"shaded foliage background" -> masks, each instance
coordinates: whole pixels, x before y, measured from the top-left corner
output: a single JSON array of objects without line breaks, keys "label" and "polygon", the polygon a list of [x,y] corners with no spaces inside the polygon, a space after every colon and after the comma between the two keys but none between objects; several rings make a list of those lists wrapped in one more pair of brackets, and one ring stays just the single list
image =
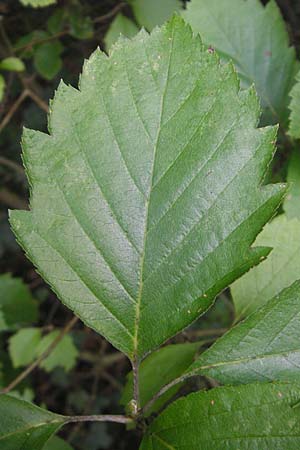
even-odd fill
[{"label": "shaded foliage background", "polygon": [[[71,334],[78,352],[76,365],[69,371],[59,367],[46,371],[39,367],[17,387],[18,394],[50,409],[67,415],[78,414],[123,413],[119,402],[126,376],[131,367],[124,355],[118,353],[101,337],[72,318],[72,314],[61,304],[36,272],[17,245],[8,225],[8,209],[26,209],[28,202],[28,186],[21,162],[19,143],[23,126],[46,131],[48,104],[61,78],[76,87],[83,61],[98,46],[105,51],[105,37],[113,20],[120,11],[135,22],[131,8],[126,2],[110,0],[59,0],[57,4],[46,8],[25,8],[16,0],[0,1],[0,59],[17,56],[25,62],[25,70],[20,72],[8,71],[4,74],[6,85],[0,107],[0,273],[9,273],[22,279],[30,289],[38,305],[38,318],[33,325],[41,327],[43,333],[62,329],[73,320]],[[131,449],[137,447],[137,435],[126,431],[123,426],[103,423],[65,427],[63,434],[74,448],[91,450],[106,449]],[[232,304],[229,295],[225,292],[220,297],[211,311],[203,319],[175,338],[171,342],[193,342],[203,337],[208,340],[214,339],[231,325],[233,318]],[[300,40],[300,0],[277,0],[286,21],[292,44],[296,46],[299,56]],[[0,387],[6,386],[23,370],[14,368],[7,352],[9,339],[13,332],[4,330],[0,335],[0,346],[2,365],[0,380]],[[285,170],[286,152],[281,152],[277,157],[271,178],[281,178]],[[192,390],[210,381],[200,378],[189,382],[183,389]]]}]

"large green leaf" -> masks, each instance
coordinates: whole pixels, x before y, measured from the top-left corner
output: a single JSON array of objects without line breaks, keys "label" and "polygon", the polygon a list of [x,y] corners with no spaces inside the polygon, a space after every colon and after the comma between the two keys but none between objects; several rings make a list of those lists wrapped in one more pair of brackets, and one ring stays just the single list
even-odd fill
[{"label": "large green leaf", "polygon": [[73,450],[73,447],[72,447],[66,442],[60,438],[56,436],[53,436],[46,444],[43,448],[43,450]]},{"label": "large green leaf", "polygon": [[300,397],[300,388],[296,385],[281,383],[267,384],[259,383],[235,387],[223,387],[204,392],[195,393],[178,400],[166,409],[151,425],[142,443],[140,450],[226,450],[255,450],[298,450],[300,446],[300,407],[291,407],[297,403]]},{"label": "large green leaf", "polygon": [[[166,346],[154,352],[141,363],[139,376],[140,384],[140,406],[143,407],[162,387],[183,374],[187,368],[191,366],[196,354],[202,343],[186,343],[184,344],[175,344]],[[121,402],[122,405],[127,405],[133,397],[133,375],[131,371],[127,378],[127,382],[122,395]],[[160,409],[166,401],[174,395],[181,386],[178,384],[157,400],[149,412]]]},{"label": "large green leaf", "polygon": [[[288,219],[295,218],[300,219],[300,155],[299,148],[296,148],[292,154],[289,162],[287,179],[289,186],[288,192],[284,200],[283,208]],[[299,125],[300,127],[300,120]]]},{"label": "large green leaf", "polygon": [[150,0],[128,0],[129,4],[132,6],[133,12],[138,23],[145,28],[150,31],[156,26],[162,25],[165,21],[169,19],[175,11],[182,9],[182,2],[179,0]]},{"label": "large green leaf", "polygon": [[233,384],[248,383],[254,381],[274,380],[293,381],[300,382],[300,282],[295,282],[292,286],[281,292],[279,296],[272,299],[264,306],[228,332],[198,358],[192,366],[191,370],[199,369],[200,373],[213,378],[224,384]]},{"label": "large green leaf", "polygon": [[290,109],[291,110],[290,119],[289,133],[293,138],[298,139],[300,138],[300,71],[297,76],[297,81],[290,94],[291,98]]},{"label": "large green leaf", "polygon": [[8,395],[0,394],[0,446],[1,450],[42,450],[44,445],[48,440],[66,421],[65,417],[44,410],[32,404]]},{"label": "large green leaf", "polygon": [[80,80],[80,90],[61,84],[52,103],[49,124],[50,135],[25,129],[23,140],[24,160],[31,187],[31,211],[11,212],[11,223],[18,240],[38,269],[57,294],[86,324],[102,334],[132,359],[141,358],[188,325],[206,310],[219,292],[268,253],[268,248],[249,248],[257,234],[279,204],[285,189],[282,185],[261,186],[262,178],[273,153],[276,128],[256,129],[259,112],[257,97],[253,89],[241,92],[232,65],[220,66],[217,57],[204,49],[180,17],[174,17],[170,22],[150,35],[142,31],[131,41],[119,40],[109,57],[97,50],[86,64]]},{"label": "large green leaf", "polygon": [[267,225],[257,238],[254,245],[260,245],[272,247],[274,248],[266,260],[239,279],[231,286],[231,291],[235,307],[237,320],[246,316],[250,313],[254,311],[294,282],[300,278],[300,220],[296,219],[288,220],[285,215],[280,215]]},{"label": "large green leaf", "polygon": [[297,69],[299,67],[294,49],[289,47],[289,40],[284,21],[274,0],[272,0],[264,7],[259,0],[191,0],[187,5],[187,11],[183,13],[185,18],[192,26],[194,31],[199,33],[206,44],[215,48],[221,55],[224,60],[232,59],[242,79],[244,86],[248,86],[254,83],[265,111],[264,122],[286,122],[288,115],[287,107],[288,101],[288,94],[292,86]]},{"label": "large green leaf", "polygon": [[21,279],[14,278],[9,274],[0,275],[0,331],[13,330],[32,322],[36,321],[38,316],[38,310],[36,301],[33,298],[28,288]]}]

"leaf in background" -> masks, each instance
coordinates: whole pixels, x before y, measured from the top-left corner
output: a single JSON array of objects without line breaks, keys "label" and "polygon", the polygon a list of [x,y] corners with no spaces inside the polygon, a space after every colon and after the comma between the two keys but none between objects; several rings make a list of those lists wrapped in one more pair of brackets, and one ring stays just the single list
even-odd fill
[{"label": "leaf in background", "polygon": [[50,33],[54,35],[55,34],[59,33],[63,28],[65,24],[66,16],[66,14],[65,9],[61,8],[56,8],[54,12],[49,18],[47,21],[47,28]]},{"label": "leaf in background", "polygon": [[20,278],[14,278],[9,274],[0,275],[0,331],[15,330],[20,327],[36,321],[38,317],[38,310],[37,303],[33,298],[28,288]]},{"label": "leaf in background", "polygon": [[70,34],[74,37],[78,39],[89,39],[93,37],[94,32],[93,23],[90,17],[85,15],[84,8],[79,4],[72,4],[67,12],[67,16],[69,20],[70,28]]},{"label": "leaf in background", "polygon": [[[289,161],[288,170],[287,180],[289,184],[289,188],[283,204],[283,208],[288,219],[296,218],[300,219],[300,153],[297,147],[292,154]],[[299,124],[300,127],[300,121]]]},{"label": "leaf in background", "polygon": [[132,20],[123,15],[124,14],[119,13],[114,19],[111,23],[109,28],[104,38],[105,46],[107,52],[117,40],[122,35],[128,38],[134,37],[137,33],[139,29]]},{"label": "leaf in background", "polygon": [[268,124],[278,122],[286,123],[288,116],[287,106],[289,93],[294,81],[294,77],[299,66],[294,48],[289,47],[289,37],[279,9],[274,0],[272,0],[264,7],[259,0],[193,0],[187,3],[187,9],[183,14],[184,18],[191,24],[194,32],[198,32],[206,45],[214,47],[219,53],[224,61],[232,59],[243,81],[243,85],[247,87],[254,83],[261,100],[262,105],[265,111],[264,122]]},{"label": "leaf in background", "polygon": [[19,38],[16,42],[14,46],[14,50],[24,59],[31,58],[34,54],[34,52],[43,41],[52,37],[48,32],[41,30],[35,30]]},{"label": "leaf in background", "polygon": [[63,302],[75,312],[87,325],[99,332],[133,360],[140,359],[187,326],[211,306],[217,294],[269,252],[268,248],[249,248],[264,224],[274,213],[285,191],[284,185],[260,186],[274,150],[275,128],[256,129],[260,108],[254,90],[240,91],[238,81],[231,65],[220,66],[216,55],[205,50],[180,17],[176,16],[167,24],[150,35],[143,31],[130,41],[118,41],[109,58],[98,49],[86,63],[80,81],[80,91],[61,83],[51,107],[49,125],[50,135],[26,129],[23,138],[24,160],[32,188],[31,211],[11,211],[11,226],[29,257]]},{"label": "leaf in background", "polygon": [[[160,349],[153,353],[144,360],[141,365],[139,375],[141,408],[145,405],[162,387],[183,374],[192,363],[196,354],[202,343],[198,343],[176,344],[167,346]],[[133,380],[132,371],[127,377],[127,382],[124,389],[120,403],[123,405],[127,405],[133,397]],[[158,399],[149,412],[157,411],[180,389],[180,383],[171,389],[164,395]]]},{"label": "leaf in background", "polygon": [[199,357],[191,367],[191,371],[198,368],[199,374],[211,377],[223,384],[242,384],[256,381],[275,380],[300,382],[300,282],[298,281],[275,297],[264,306],[229,331]]},{"label": "leaf in background", "polygon": [[161,25],[173,15],[175,11],[179,11],[182,7],[182,2],[179,0],[150,0],[128,0],[128,1],[132,8],[135,17],[138,23],[143,27],[150,31],[155,27]]},{"label": "leaf in background", "polygon": [[255,245],[272,247],[273,249],[267,259],[258,266],[253,268],[242,277],[232,284],[231,291],[236,312],[236,320],[245,317],[249,314],[254,311],[294,282],[300,278],[300,221],[297,219],[288,220],[285,215],[280,215],[274,219],[271,223],[267,224],[255,241]]},{"label": "leaf in background", "polygon": [[235,387],[220,387],[205,392],[201,391],[180,399],[167,408],[150,426],[139,450],[163,450],[168,449],[187,450],[243,450],[250,449],[269,450],[273,449],[288,450],[298,450],[300,446],[299,426],[300,414],[300,407],[291,407],[300,399],[300,388],[296,385],[285,383],[257,383],[253,384]]},{"label": "leaf in background", "polygon": [[56,3],[56,0],[20,0],[20,1],[24,6],[39,7],[45,7]]},{"label": "leaf in background", "polygon": [[12,362],[14,367],[16,368],[28,365],[35,359],[37,347],[40,342],[41,338],[41,330],[38,328],[24,328],[20,330],[9,339],[9,351]]},{"label": "leaf in background", "polygon": [[300,71],[297,76],[297,81],[290,93],[291,100],[290,105],[290,118],[289,133],[292,137],[296,139],[300,139]]},{"label": "leaf in background", "polygon": [[25,70],[25,66],[22,60],[16,57],[8,57],[0,61],[0,69],[4,70],[11,71],[21,72]]},{"label": "leaf in background", "polygon": [[1,450],[42,450],[44,445],[48,440],[66,421],[65,417],[44,410],[32,404],[8,395],[0,394],[0,444]]},{"label": "leaf in background", "polygon": [[[70,335],[65,335],[47,358],[41,363],[41,367],[48,372],[59,366],[64,368],[67,372],[75,366],[78,352]],[[44,353],[47,349],[57,337],[59,335],[59,331],[53,331],[42,338],[36,350],[36,355],[37,357]]]},{"label": "leaf in background", "polygon": [[[31,363],[48,349],[59,334],[58,330],[52,332],[42,337],[40,328],[24,328],[18,332],[9,339],[9,350],[12,361],[15,368],[25,366]],[[50,355],[39,365],[47,371],[52,371],[56,366],[61,366],[67,371],[71,370],[75,365],[78,354],[77,348],[75,346],[72,339],[69,335],[66,335],[52,351]]]},{"label": "leaf in background", "polygon": [[63,48],[59,41],[55,41],[51,42],[47,42],[39,45],[34,53],[34,61],[35,67],[39,74],[46,79],[50,80],[54,78],[62,68],[62,60],[60,56],[63,50]]},{"label": "leaf in background", "polygon": [[43,448],[43,450],[73,450],[73,447],[72,447],[65,441],[57,436],[52,436]]},{"label": "leaf in background", "polygon": [[3,98],[4,93],[6,82],[5,84],[5,80],[4,78],[0,73],[0,102]]}]

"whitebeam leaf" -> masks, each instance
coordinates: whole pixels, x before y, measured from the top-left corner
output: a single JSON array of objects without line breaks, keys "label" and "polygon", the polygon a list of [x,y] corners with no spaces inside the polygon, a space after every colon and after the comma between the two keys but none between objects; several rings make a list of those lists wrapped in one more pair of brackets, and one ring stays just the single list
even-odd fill
[{"label": "whitebeam leaf", "polygon": [[49,124],[50,135],[25,129],[23,139],[23,156],[31,188],[31,211],[11,212],[11,223],[18,240],[30,258],[61,300],[89,326],[99,332],[132,359],[140,359],[192,322],[210,306],[218,293],[267,254],[268,248],[249,248],[266,221],[274,214],[285,189],[283,185],[261,186],[264,174],[273,154],[276,128],[257,129],[259,106],[254,90],[240,91],[238,79],[231,65],[220,66],[217,56],[205,50],[181,18],[175,16],[171,21],[149,35],[143,30],[131,41],[120,39],[109,57],[97,50],[85,64],[78,89],[61,84],[51,105]]},{"label": "whitebeam leaf", "polygon": [[183,14],[184,18],[191,24],[194,31],[200,34],[205,44],[216,49],[224,61],[232,60],[239,73],[244,86],[248,86],[254,83],[261,100],[264,111],[264,123],[287,123],[289,99],[288,95],[293,84],[295,75],[299,67],[294,48],[289,47],[289,38],[283,18],[275,1],[270,0],[265,7],[260,0],[191,0],[187,5],[187,9]]},{"label": "whitebeam leaf", "polygon": [[290,106],[290,118],[289,133],[292,137],[296,139],[300,139],[300,71],[297,75],[297,81],[290,94],[291,99]]},{"label": "whitebeam leaf", "polygon": [[269,257],[258,266],[253,268],[242,277],[234,282],[231,287],[231,292],[235,308],[236,316],[236,320],[243,318],[253,312],[294,282],[300,278],[300,220],[295,218],[289,221],[284,213],[275,218],[272,222],[267,224],[255,241],[255,245],[272,247],[273,249]]},{"label": "whitebeam leaf", "polygon": [[255,381],[269,381],[278,380],[295,382],[300,383],[300,282],[298,281],[275,297],[264,306],[245,320],[230,330],[212,346],[201,355],[190,368],[191,372],[198,369],[199,373],[215,379],[224,384],[236,384],[249,383]]},{"label": "whitebeam leaf", "polygon": [[298,385],[279,383],[257,383],[241,386],[216,388],[205,392],[201,391],[180,399],[167,408],[150,426],[139,450],[273,450],[298,450],[300,446],[299,426],[300,414],[300,407],[293,407],[298,403],[300,396],[300,389]]}]

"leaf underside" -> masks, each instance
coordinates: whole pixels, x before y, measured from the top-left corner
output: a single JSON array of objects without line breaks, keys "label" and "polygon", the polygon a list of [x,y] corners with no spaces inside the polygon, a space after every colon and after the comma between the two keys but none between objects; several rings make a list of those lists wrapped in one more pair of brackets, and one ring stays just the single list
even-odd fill
[{"label": "leaf underside", "polygon": [[263,383],[253,384],[235,387],[222,387],[203,392],[194,393],[177,401],[167,408],[151,425],[142,443],[140,450],[225,450],[247,450],[251,449],[268,450],[298,450],[300,445],[299,427],[300,407],[291,407],[298,402],[300,395],[300,386],[281,383],[268,384]]},{"label": "leaf underside", "polygon": [[191,323],[209,307],[218,293],[268,253],[268,248],[249,248],[256,236],[280,203],[285,188],[281,185],[261,186],[262,179],[273,154],[276,128],[257,129],[259,106],[254,90],[240,91],[238,79],[231,65],[220,66],[217,56],[205,50],[180,17],[175,16],[171,21],[150,35],[142,30],[131,42],[120,38],[109,57],[97,50],[85,64],[78,90],[61,83],[52,103],[49,121],[49,135],[25,129],[23,137],[23,157],[31,187],[31,211],[16,211],[11,213],[11,223],[18,240],[41,274],[65,304],[89,326],[105,336],[112,344],[133,359],[140,359]]},{"label": "leaf underside", "polygon": [[278,6],[274,0],[269,1],[264,7],[260,0],[191,0],[187,5],[187,10],[183,12],[183,16],[191,25],[194,31],[200,33],[204,43],[215,48],[225,61],[232,60],[241,78],[243,85],[247,87],[254,83],[264,109],[264,123],[275,123],[279,122],[286,123],[288,116],[288,94],[294,82],[294,78],[299,66],[294,48],[289,47],[289,36]]},{"label": "leaf underside", "polygon": [[284,214],[277,217],[263,229],[255,241],[255,245],[272,247],[273,249],[269,257],[258,266],[253,268],[246,274],[232,284],[231,291],[236,313],[236,320],[243,318],[256,310],[295,281],[299,279],[300,269],[300,221],[297,219],[288,220]]},{"label": "leaf underside", "polygon": [[300,382],[300,282],[298,281],[275,297],[264,306],[245,320],[233,328],[221,338],[211,347],[191,366],[190,370],[198,369],[200,373],[215,379],[224,384],[242,384],[257,381],[270,381],[277,380],[295,382]]}]

